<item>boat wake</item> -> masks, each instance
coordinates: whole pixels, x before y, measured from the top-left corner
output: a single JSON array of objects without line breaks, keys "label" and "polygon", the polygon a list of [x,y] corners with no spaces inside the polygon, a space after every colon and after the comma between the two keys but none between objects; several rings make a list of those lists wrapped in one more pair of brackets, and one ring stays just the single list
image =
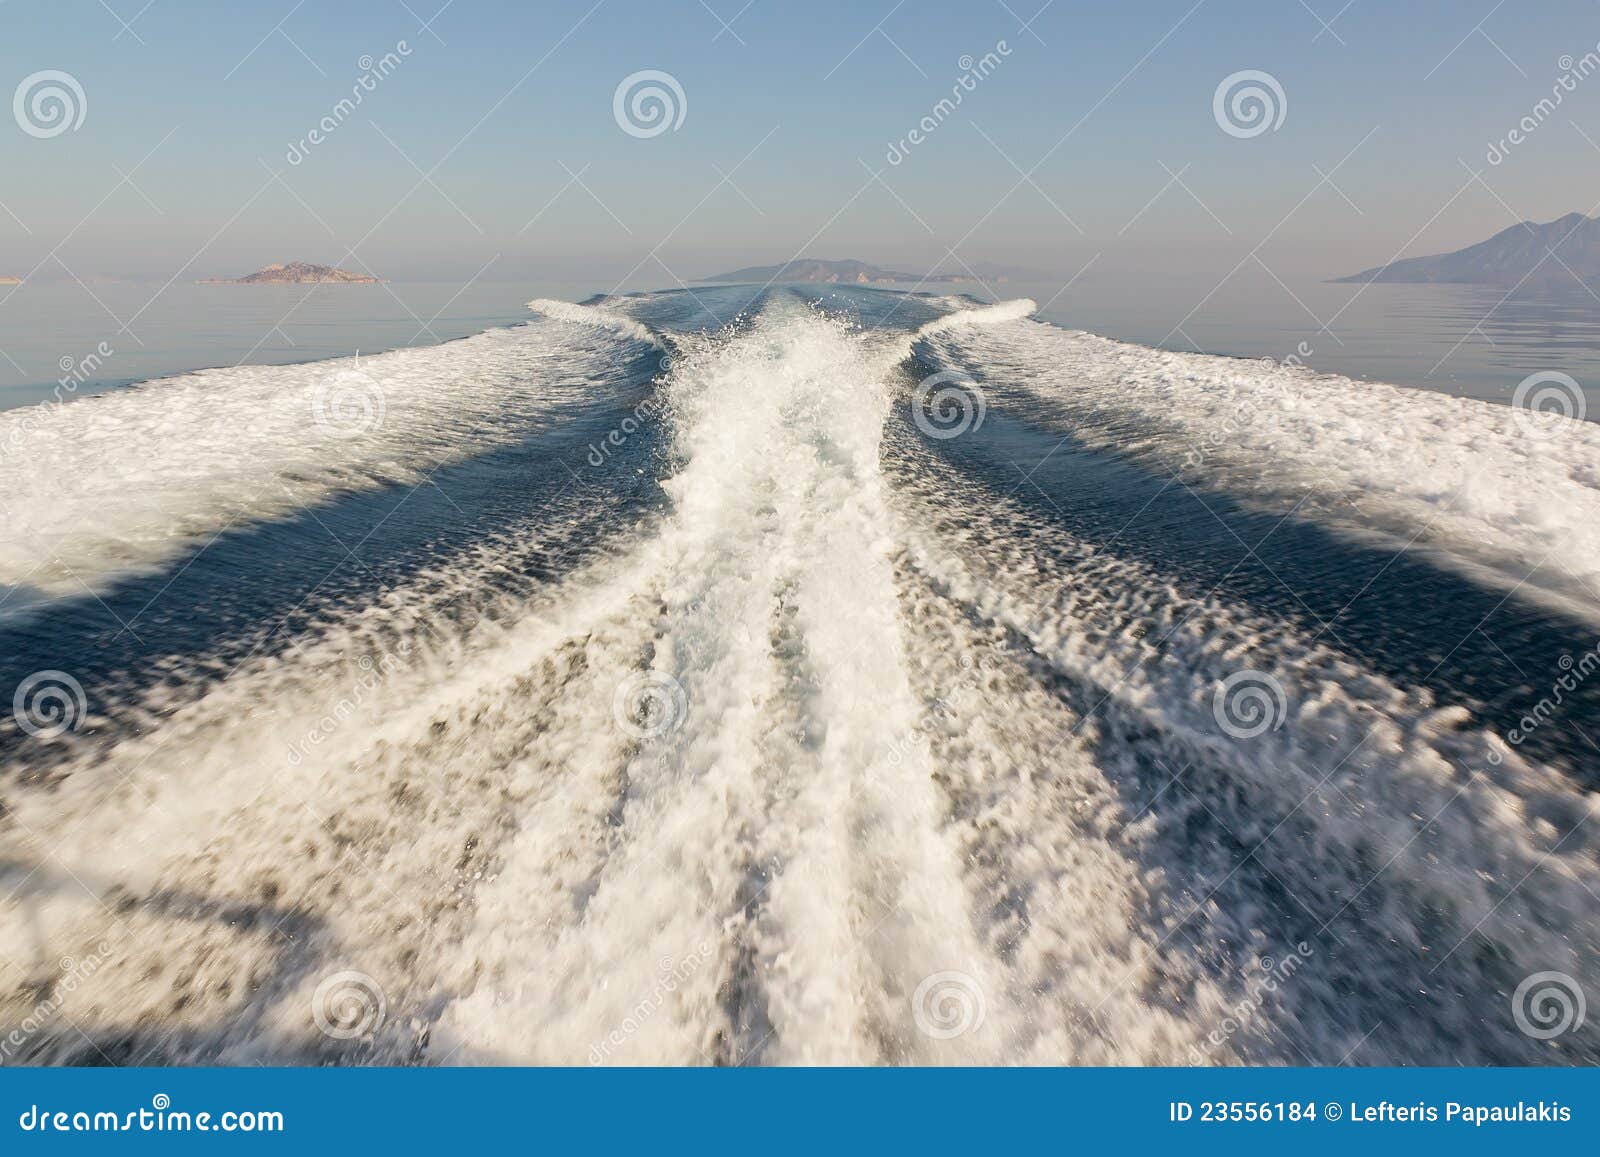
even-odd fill
[{"label": "boat wake", "polygon": [[[118,614],[153,575],[183,592],[240,580],[224,537],[219,576],[177,577],[233,521],[273,529],[307,509],[337,520],[376,489],[438,486],[453,504],[490,488],[482,526],[409,537],[403,505],[351,555],[384,575],[279,626],[149,638],[129,661],[0,730],[1,1027],[19,1026],[7,1059],[38,1063],[1029,1064],[1595,1063],[1595,1025],[1530,1032],[1528,979],[1555,973],[1582,992],[1600,942],[1595,795],[1565,761],[1507,738],[1486,693],[1385,659],[1381,612],[1332,628],[1224,575],[1160,527],[1173,485],[1217,504],[1214,544],[1255,517],[1306,523],[1321,566],[1360,564],[1375,539],[1415,534],[1438,581],[1505,602],[1514,561],[1549,547],[1538,589],[1559,603],[1591,577],[1592,429],[1557,430],[1535,454],[1507,412],[1276,369],[1138,350],[1031,322],[1032,303],[737,289],[610,299],[602,307],[536,302],[534,322],[450,345],[359,360],[384,417],[351,438],[305,429],[334,365],[208,372],[58,408],[18,434],[51,458],[6,459],[4,580],[43,599],[4,620],[37,668],[46,653],[36,621],[81,579]],[[1579,619],[1544,605],[1521,645],[1592,646]],[[1418,429],[1454,431],[1418,470],[1385,441]],[[1213,446],[1212,423],[1274,386],[1247,424]]]}]

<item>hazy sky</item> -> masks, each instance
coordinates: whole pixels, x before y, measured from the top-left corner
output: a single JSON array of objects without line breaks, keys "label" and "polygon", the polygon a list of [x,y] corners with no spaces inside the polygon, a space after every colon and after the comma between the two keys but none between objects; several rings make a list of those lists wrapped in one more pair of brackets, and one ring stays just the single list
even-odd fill
[{"label": "hazy sky", "polygon": [[[1600,40],[1600,5],[1590,2],[1231,0],[1089,4],[1032,0],[686,0],[257,2],[0,0],[0,96],[45,69],[67,73],[83,91],[81,126],[0,118],[0,273],[25,274],[53,250],[78,275],[233,276],[275,259],[334,261],[392,276],[466,277],[494,258],[489,277],[637,267],[634,284],[666,284],[735,264],[777,262],[800,253],[913,266],[991,261],[1070,270],[1098,253],[1101,269],[1223,270],[1255,249],[1275,272],[1325,276],[1473,242],[1517,220],[1596,210],[1599,193],[1600,73],[1573,81],[1554,111],[1534,109]],[[667,72],[683,90],[682,123],[655,136],[631,136],[615,119],[612,100],[623,78],[645,69]],[[1283,92],[1282,123],[1254,136],[1226,133],[1213,112],[1219,82],[1243,69],[1268,73]],[[986,52],[998,63],[946,114],[934,108]],[[399,64],[342,112],[367,62],[388,52]],[[1485,155],[1527,116],[1539,123],[1495,165]],[[938,124],[895,165],[885,155],[927,116]],[[337,126],[291,164],[290,153],[326,117]]]}]

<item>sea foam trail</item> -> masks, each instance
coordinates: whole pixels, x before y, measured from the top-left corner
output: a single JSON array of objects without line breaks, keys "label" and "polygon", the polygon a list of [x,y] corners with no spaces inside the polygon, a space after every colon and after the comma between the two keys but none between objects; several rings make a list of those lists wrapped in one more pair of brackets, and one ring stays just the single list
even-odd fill
[{"label": "sea foam trail", "polygon": [[591,326],[609,330],[625,337],[661,348],[666,348],[660,338],[645,325],[610,309],[603,303],[585,305],[550,299],[535,299],[527,302],[527,308],[536,313],[579,326]]},{"label": "sea foam trail", "polygon": [[525,436],[591,401],[596,387],[618,379],[619,338],[654,342],[624,331],[571,327],[543,320],[438,346],[300,365],[206,370],[59,405],[37,405],[0,413],[0,592],[13,588],[3,605],[13,610],[35,594],[58,595],[101,587],[119,573],[152,569],[226,528],[281,515],[340,492],[421,481],[428,470]]},{"label": "sea foam trail", "polygon": [[[1033,1006],[1026,1052],[1041,1063],[1067,1055],[1091,1063],[1335,1062],[1359,1047],[1366,1063],[1534,1063],[1542,1048],[1514,1029],[1485,1035],[1481,1003],[1460,993],[1492,994],[1497,1001],[1530,973],[1556,968],[1576,976],[1600,939],[1600,905],[1584,883],[1600,866],[1595,799],[1549,768],[1523,759],[1459,708],[1439,708],[1428,693],[1395,685],[1288,625],[1211,595],[1190,596],[1144,567],[1074,538],[1022,506],[962,479],[904,437],[892,459],[912,619],[930,631],[916,652],[932,670],[921,683],[958,706],[931,738],[969,850],[994,894],[994,937],[1009,946],[1010,991],[1050,992],[1070,982],[1073,1000]],[[968,635],[982,675],[938,674],[944,629]],[[1245,701],[1225,688],[1257,687],[1260,723],[1233,714]],[[1593,1055],[1600,1042],[1593,1033],[1566,1043],[1568,1058]],[[1508,904],[1506,889],[1538,872],[1539,889]],[[1298,974],[1291,985],[1256,962],[1291,960]],[[1004,903],[1015,894],[1029,897],[1023,919]],[[988,785],[959,774],[973,767],[991,768]],[[1098,899],[1087,911],[1074,897],[1085,891]],[[1037,694],[1040,673],[1056,693]]]},{"label": "sea foam trail", "polygon": [[925,334],[933,357],[976,369],[984,392],[1034,419],[1054,420],[1080,441],[1151,461],[1192,484],[1215,487],[1337,526],[1381,533],[1391,544],[1433,548],[1475,574],[1487,568],[1502,586],[1555,596],[1567,611],[1593,616],[1594,592],[1600,588],[1600,425],[1552,416],[1535,417],[1515,408],[1241,359],[1159,351],[1021,320],[1011,325]]},{"label": "sea foam trail", "polygon": [[915,337],[928,337],[969,325],[985,326],[1027,318],[1037,311],[1037,305],[1032,299],[1020,298],[996,303],[992,305],[959,308],[947,315],[924,324],[915,331]]},{"label": "sea foam trail", "polygon": [[[448,557],[362,608],[340,607],[227,675],[195,674],[198,693],[91,748],[66,741],[44,775],[24,742],[0,773],[0,977],[0,1022],[26,1018],[62,956],[98,963],[18,1058],[34,1061],[285,1063],[1537,1063],[1600,1059],[1595,1024],[1546,1043],[1516,1030],[1508,995],[1532,971],[1581,970],[1600,948],[1594,799],[1422,691],[1395,684],[1285,621],[1183,584],[964,475],[946,444],[920,437],[909,410],[906,335],[860,332],[779,295],[721,333],[679,335],[662,392],[672,431],[665,508],[642,512],[578,566],[542,579],[574,528],[528,523]],[[1217,689],[1243,669],[1271,677],[1282,691],[1269,727],[1241,739],[1218,716]],[[924,341],[970,343],[1021,324],[976,310]],[[329,1016],[351,998],[366,1012],[359,1032],[328,1031]],[[602,358],[640,348],[605,335]],[[547,356],[571,364],[570,334]],[[963,366],[992,386],[996,366]]]},{"label": "sea foam trail", "polygon": [[[669,382],[684,467],[666,484],[674,506],[659,543],[662,599],[647,677],[682,691],[682,716],[669,735],[639,745],[627,761],[613,850],[587,883],[582,922],[553,926],[524,900],[554,888],[547,848],[569,821],[559,812],[528,815],[506,872],[480,902],[498,954],[478,990],[449,1014],[443,1029],[473,1055],[559,1062],[719,1061],[836,1062],[939,1057],[905,1020],[905,1007],[922,979],[951,968],[983,971],[953,850],[941,834],[925,765],[884,763],[886,744],[916,725],[885,538],[889,530],[876,444],[888,398],[873,360],[844,328],[780,301],[743,332],[676,358]],[[979,1035],[943,1055],[973,1057],[991,1038]],[[520,977],[534,978],[558,999],[539,1000]]]}]

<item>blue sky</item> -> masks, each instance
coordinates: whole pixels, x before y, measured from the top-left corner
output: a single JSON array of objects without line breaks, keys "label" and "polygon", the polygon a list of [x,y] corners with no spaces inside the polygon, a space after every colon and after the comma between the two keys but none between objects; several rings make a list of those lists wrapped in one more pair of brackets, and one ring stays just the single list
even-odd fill
[{"label": "blue sky", "polygon": [[[200,3],[183,0],[3,0],[0,96],[43,69],[69,73],[84,90],[82,126],[44,139],[0,121],[0,273],[24,273],[53,249],[79,275],[230,276],[275,259],[345,260],[391,276],[465,277],[492,260],[490,277],[636,267],[640,285],[796,255],[851,256],[897,265],[992,261],[1068,271],[1097,254],[1101,270],[1225,270],[1254,249],[1282,273],[1328,275],[1475,241],[1521,218],[1544,220],[1600,202],[1600,108],[1600,73],[1583,80],[1500,165],[1484,157],[1555,86],[1565,56],[1580,58],[1600,41],[1600,4],[1556,3],[1186,0],[1115,5],[1019,0],[869,0],[503,3],[486,0]],[[613,117],[613,95],[622,78],[646,68],[669,72],[685,93],[682,126],[644,140],[624,132]],[[1278,128],[1242,139],[1222,131],[1212,113],[1218,82],[1243,69],[1269,73],[1285,93]],[[978,59],[1004,41],[1009,53],[898,166],[884,154],[953,90],[966,55]],[[378,58],[405,42],[409,54],[297,165],[285,155],[354,88],[364,56]]]}]

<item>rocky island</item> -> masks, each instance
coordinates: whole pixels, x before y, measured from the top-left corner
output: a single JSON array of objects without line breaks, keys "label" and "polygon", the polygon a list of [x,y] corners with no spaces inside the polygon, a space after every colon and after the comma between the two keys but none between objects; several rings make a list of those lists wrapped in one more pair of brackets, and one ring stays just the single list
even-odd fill
[{"label": "rocky island", "polygon": [[959,274],[921,275],[890,270],[856,260],[798,259],[781,265],[745,268],[700,279],[704,282],[792,282],[878,284],[907,283],[967,283],[977,281],[975,277]]},{"label": "rocky island", "polygon": [[274,264],[238,279],[203,279],[198,284],[379,284],[381,279],[333,267],[299,262],[292,262],[285,264]]}]

